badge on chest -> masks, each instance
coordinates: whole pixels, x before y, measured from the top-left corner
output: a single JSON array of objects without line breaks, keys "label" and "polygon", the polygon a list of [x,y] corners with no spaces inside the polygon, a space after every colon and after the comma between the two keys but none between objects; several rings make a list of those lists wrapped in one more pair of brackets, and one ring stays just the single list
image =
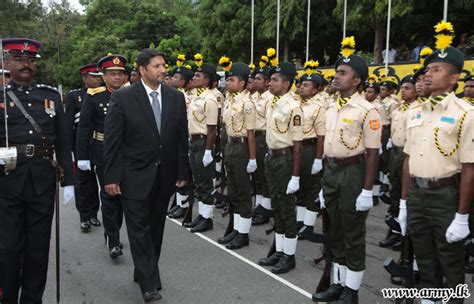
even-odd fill
[{"label": "badge on chest", "polygon": [[45,111],[48,115],[52,117],[56,115],[55,108],[55,102],[51,100],[44,99],[44,107]]}]

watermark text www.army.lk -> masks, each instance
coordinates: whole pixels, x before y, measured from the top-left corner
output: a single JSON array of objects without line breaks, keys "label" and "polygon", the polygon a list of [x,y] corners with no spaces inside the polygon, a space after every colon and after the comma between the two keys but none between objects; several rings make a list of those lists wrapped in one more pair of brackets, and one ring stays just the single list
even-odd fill
[{"label": "watermark text www.army.lk", "polygon": [[460,284],[453,288],[424,288],[420,289],[412,288],[386,288],[382,289],[382,296],[389,299],[393,298],[398,299],[408,298],[413,299],[441,299],[443,303],[447,303],[451,299],[469,298],[471,295],[468,288],[468,284]]}]

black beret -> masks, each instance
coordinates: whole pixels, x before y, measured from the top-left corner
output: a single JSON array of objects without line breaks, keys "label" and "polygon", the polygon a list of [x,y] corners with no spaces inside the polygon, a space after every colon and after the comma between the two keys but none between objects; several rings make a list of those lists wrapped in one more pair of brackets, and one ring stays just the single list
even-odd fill
[{"label": "black beret", "polygon": [[462,52],[458,49],[453,47],[448,47],[442,52],[441,50],[437,50],[427,57],[424,62],[424,67],[427,67],[430,63],[437,62],[443,62],[448,63],[455,67],[459,73],[463,70],[464,62],[464,56]]},{"label": "black beret", "polygon": [[288,62],[281,62],[280,64],[273,68],[269,71],[269,76],[271,76],[276,73],[287,75],[293,78],[297,75],[297,71],[295,66],[292,63]]},{"label": "black beret", "polygon": [[248,65],[244,63],[238,62],[237,63],[233,63],[231,67],[231,70],[225,72],[225,77],[238,76],[239,76],[247,80],[250,73],[250,69]]},{"label": "black beret", "polygon": [[414,85],[415,83],[416,85],[416,80],[413,75],[408,75],[404,77],[401,81],[400,85],[403,85],[405,83],[410,83]]},{"label": "black beret", "polygon": [[210,79],[214,79],[216,72],[217,72],[216,67],[211,64],[206,62],[207,63],[204,63],[199,67],[196,68],[196,72],[201,72],[206,74]]},{"label": "black beret", "polygon": [[365,60],[361,57],[357,55],[351,55],[348,57],[342,57],[337,60],[335,64],[335,71],[341,65],[347,65],[351,67],[360,76],[362,83],[363,81],[364,83],[368,76],[368,66]]},{"label": "black beret", "polygon": [[321,86],[323,83],[323,77],[320,75],[316,73],[314,73],[310,75],[306,74],[304,74],[299,80],[301,83],[305,81],[310,81],[314,83],[318,86]]},{"label": "black beret", "polygon": [[179,74],[184,76],[188,81],[193,78],[194,74],[193,71],[192,71],[187,68],[183,66],[179,67],[176,67],[174,70],[174,74]]}]

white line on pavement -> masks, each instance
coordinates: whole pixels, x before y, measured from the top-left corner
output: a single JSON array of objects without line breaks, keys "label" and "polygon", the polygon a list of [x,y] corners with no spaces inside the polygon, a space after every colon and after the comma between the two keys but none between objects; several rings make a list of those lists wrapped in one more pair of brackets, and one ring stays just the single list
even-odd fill
[{"label": "white line on pavement", "polygon": [[[230,254],[258,270],[289,287],[298,292],[307,298],[312,299],[312,294],[308,292],[286,280],[276,275],[264,268],[246,258],[231,250],[230,250],[218,243],[206,236],[200,233],[193,233],[208,242]],[[167,218],[171,221],[180,226],[182,226],[180,221],[173,219]]]}]

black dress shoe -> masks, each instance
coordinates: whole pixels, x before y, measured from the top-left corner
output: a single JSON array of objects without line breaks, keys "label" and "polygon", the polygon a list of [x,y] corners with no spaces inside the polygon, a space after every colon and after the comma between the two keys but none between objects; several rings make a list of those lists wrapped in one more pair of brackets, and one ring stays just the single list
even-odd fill
[{"label": "black dress shoe", "polygon": [[249,245],[249,238],[248,234],[244,234],[238,233],[231,242],[229,242],[226,246],[226,248],[232,250],[239,249],[241,248]]},{"label": "black dress shoe", "polygon": [[357,290],[353,290],[350,288],[346,286],[341,296],[337,302],[335,303],[338,304],[358,304],[358,292]]},{"label": "black dress shoe", "polygon": [[373,205],[376,206],[379,204],[379,197],[377,196],[373,196]]},{"label": "black dress shoe", "polygon": [[403,247],[403,242],[402,237],[399,233],[396,242],[392,245],[391,249],[395,251],[402,251]]},{"label": "black dress shoe", "polygon": [[252,219],[252,226],[257,226],[262,225],[270,222],[270,218],[264,215],[260,214],[256,214]]},{"label": "black dress shoe", "polygon": [[178,205],[176,205],[172,207],[167,213],[167,215],[169,215],[173,213],[179,209],[177,208],[182,208]]},{"label": "black dress shoe", "polygon": [[115,259],[122,255],[123,255],[122,251],[119,246],[116,246],[109,249],[109,254],[112,259]]},{"label": "black dress shoe", "polygon": [[94,217],[90,219],[90,224],[93,226],[97,227],[101,226],[101,222],[96,218]]},{"label": "black dress shoe", "polygon": [[289,255],[283,254],[277,264],[275,264],[271,270],[271,272],[275,274],[279,274],[286,273],[295,268],[295,255]]},{"label": "black dress shoe", "polygon": [[218,201],[216,201],[214,205],[216,207],[214,208],[221,209],[222,209],[226,207],[226,203],[224,201],[220,200]]},{"label": "black dress shoe", "polygon": [[206,219],[202,218],[204,219],[198,223],[195,227],[191,228],[190,232],[191,231],[193,233],[199,232],[203,232],[208,231],[213,229],[213,221],[210,219]]},{"label": "black dress shoe", "polygon": [[204,220],[205,219],[201,216],[203,215],[198,215],[195,219],[188,223],[184,223],[183,226],[186,228],[192,228],[199,224],[202,220]]},{"label": "black dress shoe", "polygon": [[261,266],[273,266],[278,263],[280,259],[283,254],[282,252],[274,252],[271,256],[264,258],[259,259],[258,264]]},{"label": "black dress shoe", "polygon": [[85,221],[80,223],[80,228],[82,232],[89,232],[90,228],[91,228],[90,223],[89,221]]},{"label": "black dress shoe", "polygon": [[391,276],[391,283],[394,285],[398,286],[402,286],[403,284],[403,278],[401,277],[395,276]]},{"label": "black dress shoe", "polygon": [[399,234],[396,234],[391,231],[390,231],[387,236],[386,239],[379,242],[379,246],[383,248],[386,248],[391,247],[396,243],[399,238]]},{"label": "black dress shoe", "polygon": [[149,303],[158,304],[160,299],[162,299],[162,297],[160,293],[156,290],[152,290],[154,291],[148,291],[144,293],[143,294],[143,298],[145,303]]},{"label": "black dress shoe", "polygon": [[183,208],[179,207],[177,210],[172,213],[171,213],[167,216],[172,219],[179,219],[184,218],[185,214],[186,215],[188,208]]},{"label": "black dress shoe", "polygon": [[227,236],[219,237],[217,240],[218,243],[221,244],[227,244],[233,240],[236,235],[238,235],[238,231],[237,230],[233,230],[233,231],[226,235]]},{"label": "black dress shoe", "polygon": [[312,296],[312,300],[316,302],[328,302],[337,301],[341,296],[344,290],[343,286],[339,284],[331,284],[329,288],[323,292],[315,293]]}]

